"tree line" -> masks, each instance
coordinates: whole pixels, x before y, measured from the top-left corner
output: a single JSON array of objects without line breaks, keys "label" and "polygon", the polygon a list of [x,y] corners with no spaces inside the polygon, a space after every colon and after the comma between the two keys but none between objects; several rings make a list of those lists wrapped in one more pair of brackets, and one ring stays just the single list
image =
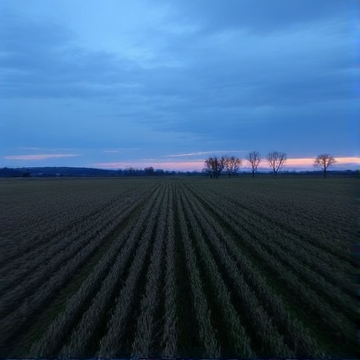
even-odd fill
[{"label": "tree line", "polygon": [[[205,161],[205,166],[202,172],[209,174],[211,178],[217,179],[224,170],[229,178],[230,177],[237,174],[243,163],[243,159],[233,156],[226,155],[219,157],[215,156],[207,158]],[[265,160],[268,164],[275,178],[281,169],[282,169],[286,162],[287,158],[287,153],[276,151],[269,152],[263,159],[258,151],[251,151],[246,156],[244,160],[247,162],[251,169],[252,177],[255,177],[255,174],[261,161]],[[314,166],[320,168],[323,172],[323,177],[326,178],[327,169],[335,163],[336,161],[334,157],[328,154],[319,154],[314,161]]]}]

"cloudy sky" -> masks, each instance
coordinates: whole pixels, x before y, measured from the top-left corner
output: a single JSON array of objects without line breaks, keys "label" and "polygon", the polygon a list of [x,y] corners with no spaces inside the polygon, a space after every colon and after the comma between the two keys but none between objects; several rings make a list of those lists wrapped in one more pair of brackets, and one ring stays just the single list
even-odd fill
[{"label": "cloudy sky", "polygon": [[311,165],[315,156],[322,153],[330,153],[338,159],[337,167],[356,168],[360,164],[359,138],[359,30],[358,19],[360,12],[357,0],[89,0],[1,0],[0,9],[0,167],[63,166],[80,166],[106,168],[146,167],[181,170],[201,169],[206,156],[228,154],[244,158],[249,151],[258,150],[264,157],[269,151],[276,150],[287,153],[289,169]]}]

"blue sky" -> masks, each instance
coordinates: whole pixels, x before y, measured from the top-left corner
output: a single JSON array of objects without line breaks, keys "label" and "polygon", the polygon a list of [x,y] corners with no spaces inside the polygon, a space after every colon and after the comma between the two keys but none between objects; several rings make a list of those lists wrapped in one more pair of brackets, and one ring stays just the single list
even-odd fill
[{"label": "blue sky", "polygon": [[355,0],[220,0],[131,0],[1,0],[0,9],[0,167],[61,166],[80,166],[105,168],[146,167],[182,170],[201,169],[203,161],[207,156],[228,154],[243,157],[250,151],[257,150],[264,156],[271,150],[287,152],[289,168],[309,165],[315,156],[322,153],[330,153],[339,159],[338,166],[359,166],[350,163],[359,162],[359,43],[359,3]]}]

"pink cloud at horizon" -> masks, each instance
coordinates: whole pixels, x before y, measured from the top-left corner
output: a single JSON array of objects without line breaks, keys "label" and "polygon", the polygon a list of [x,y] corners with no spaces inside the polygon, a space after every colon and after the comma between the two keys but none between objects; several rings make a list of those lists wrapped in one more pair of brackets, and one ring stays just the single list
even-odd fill
[{"label": "pink cloud at horizon", "polygon": [[44,160],[52,158],[58,158],[73,157],[80,156],[80,154],[36,154],[34,155],[12,155],[4,156],[3,158],[7,160],[18,160],[33,161]]},{"label": "pink cloud at horizon", "polygon": [[[111,169],[122,169],[132,167],[138,169],[140,169],[151,166],[155,169],[160,169],[174,171],[172,170],[179,171],[201,171],[204,167],[204,160],[195,160],[193,161],[174,161],[170,162],[154,161],[136,161],[132,162],[128,161],[124,162],[106,162],[93,164],[97,167]],[[286,162],[284,168],[313,168],[314,158],[289,158]],[[353,156],[355,157],[336,157],[336,162],[334,166],[339,165],[348,165],[352,166],[357,165],[360,167],[360,157]],[[268,168],[266,160],[261,161],[259,168],[264,169]],[[242,168],[249,168],[248,164],[246,160],[243,160]]]},{"label": "pink cloud at horizon", "polygon": [[[286,166],[295,167],[312,167],[314,164],[314,158],[288,158],[285,164],[285,168]],[[360,157],[352,156],[354,157],[335,157],[336,162],[333,166],[340,165],[359,165],[360,167]]]},{"label": "pink cloud at horizon", "polygon": [[[172,171],[201,171],[204,167],[204,159],[192,159],[194,160],[185,159],[181,160],[176,158],[167,160],[166,161],[161,158],[155,158],[151,159],[140,159],[132,161],[130,160],[125,161],[103,162],[96,163],[91,165],[97,168],[116,169],[122,169],[132,167],[137,169],[141,169],[152,166],[155,169],[160,169]],[[73,157],[81,156],[81,154],[69,153],[71,154],[64,154],[58,153],[56,154],[36,154],[8,155],[3,157],[4,159],[9,160],[35,161]],[[288,158],[284,166],[284,170],[289,169],[297,169],[301,170],[306,169],[315,169],[313,165],[315,158],[305,157],[307,158]],[[334,169],[338,166],[344,168],[344,166],[356,167],[360,167],[360,156],[351,156],[349,157],[335,157],[336,162],[332,168]],[[264,170],[268,169],[268,162],[263,158],[258,168]],[[249,169],[249,164],[244,158],[241,168],[245,170]]]}]

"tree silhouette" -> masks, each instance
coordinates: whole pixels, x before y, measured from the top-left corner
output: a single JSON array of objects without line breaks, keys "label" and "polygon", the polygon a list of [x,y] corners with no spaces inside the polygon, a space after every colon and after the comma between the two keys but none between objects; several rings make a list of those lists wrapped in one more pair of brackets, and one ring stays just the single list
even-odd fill
[{"label": "tree silhouette", "polygon": [[225,159],[224,157],[218,158],[215,156],[213,157],[211,157],[205,160],[205,166],[207,171],[210,175],[211,178],[213,178],[217,179],[224,168],[225,164]]},{"label": "tree silhouette", "polygon": [[250,163],[252,170],[252,177],[254,177],[257,170],[258,166],[261,161],[260,153],[257,151],[252,151],[247,155],[246,160]]},{"label": "tree silhouette", "polygon": [[238,171],[242,163],[242,160],[233,156],[229,157],[230,156],[225,156],[224,159],[224,165],[227,172],[229,178],[231,175],[235,175]]},{"label": "tree silhouette", "polygon": [[317,167],[321,167],[323,171],[323,177],[325,178],[328,167],[332,166],[336,161],[334,157],[328,154],[321,154],[317,156],[314,162],[314,166]]},{"label": "tree silhouette", "polygon": [[272,170],[275,177],[280,169],[283,167],[287,158],[287,155],[284,153],[276,151],[271,151],[273,152],[269,152],[266,158]]}]

